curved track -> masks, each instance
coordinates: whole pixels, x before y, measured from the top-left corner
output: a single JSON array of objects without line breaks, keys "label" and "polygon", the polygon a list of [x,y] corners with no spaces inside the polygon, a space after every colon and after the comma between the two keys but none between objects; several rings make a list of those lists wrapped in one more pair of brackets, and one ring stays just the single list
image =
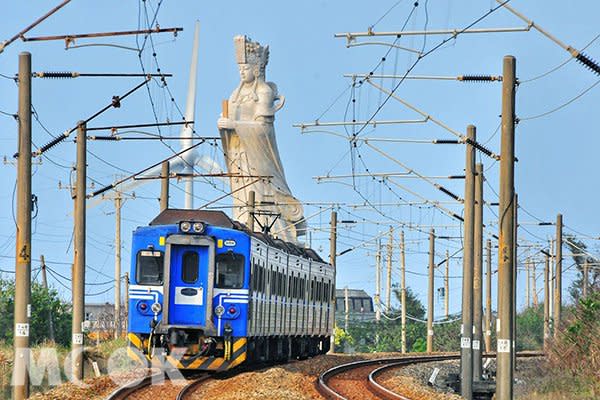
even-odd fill
[{"label": "curved track", "polygon": [[[317,382],[317,389],[327,399],[345,400],[369,398],[391,400],[411,400],[406,397],[392,391],[377,382],[377,377],[388,370],[413,364],[437,361],[460,359],[460,354],[447,354],[441,355],[414,356],[365,360],[339,365],[328,370],[321,374]],[[544,356],[542,352],[527,352],[516,355],[520,357],[529,357]],[[485,354],[484,356],[494,356],[494,354]]]},{"label": "curved track", "polygon": [[[141,380],[128,383],[118,388],[109,395],[105,400],[125,400],[134,397],[144,391],[151,390],[150,388],[154,379],[158,378],[163,373],[158,373],[147,376]],[[189,382],[182,387],[178,392],[175,400],[184,400],[202,383],[212,378],[212,376],[207,373],[202,373],[188,380]],[[157,390],[162,390],[165,385],[157,385]],[[164,380],[170,380],[168,376],[164,376]]]},{"label": "curved track", "polygon": [[[372,393],[374,398],[397,399],[405,399],[404,397],[400,397],[396,394],[388,394],[389,390],[385,389],[380,385],[375,386],[370,384],[372,373],[376,370],[391,366],[399,366],[425,362],[437,361],[455,359],[461,356],[456,354],[446,355],[412,356],[405,357],[389,358],[369,360],[365,360],[344,364],[331,368],[320,375],[317,384],[317,388],[322,395],[329,399],[346,400],[356,398],[362,398],[368,392]],[[353,376],[349,377],[352,381],[360,380],[360,382],[354,382],[352,389],[362,389],[363,393],[344,393],[333,380],[337,376],[351,372],[356,369],[358,376]]]}]

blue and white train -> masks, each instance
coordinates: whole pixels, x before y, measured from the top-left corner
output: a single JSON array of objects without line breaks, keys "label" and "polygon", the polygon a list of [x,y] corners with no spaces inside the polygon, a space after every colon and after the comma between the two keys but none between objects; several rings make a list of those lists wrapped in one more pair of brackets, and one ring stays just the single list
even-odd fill
[{"label": "blue and white train", "polygon": [[132,357],[144,357],[156,364],[188,370],[226,370],[244,362],[277,361],[313,356],[328,351],[334,322],[335,270],[314,252],[260,233],[249,232],[244,225],[233,221],[220,211],[207,211],[167,209],[159,214],[148,226],[137,228],[133,234],[129,293],[128,338]]}]

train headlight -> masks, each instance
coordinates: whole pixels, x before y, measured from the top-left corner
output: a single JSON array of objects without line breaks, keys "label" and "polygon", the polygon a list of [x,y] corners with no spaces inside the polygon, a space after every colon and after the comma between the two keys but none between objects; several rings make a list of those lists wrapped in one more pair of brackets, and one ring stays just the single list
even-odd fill
[{"label": "train headlight", "polygon": [[222,305],[218,305],[215,309],[214,311],[216,316],[219,317],[220,317],[225,313],[225,309]]},{"label": "train headlight", "polygon": [[161,304],[157,302],[154,302],[151,307],[151,311],[155,314],[157,314],[161,312],[162,308]]},{"label": "train headlight", "polygon": [[205,227],[205,225],[201,222],[195,222],[192,227],[194,232],[197,233],[201,233],[204,231]]},{"label": "train headlight", "polygon": [[191,223],[187,221],[184,221],[180,223],[180,229],[181,231],[186,233],[190,232],[191,228]]}]

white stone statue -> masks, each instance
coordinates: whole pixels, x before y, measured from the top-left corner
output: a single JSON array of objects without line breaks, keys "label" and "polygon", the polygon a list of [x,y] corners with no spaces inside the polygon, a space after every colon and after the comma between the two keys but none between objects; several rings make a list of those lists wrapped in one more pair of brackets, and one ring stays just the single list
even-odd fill
[{"label": "white stone statue", "polygon": [[[218,124],[223,144],[225,160],[228,172],[241,176],[229,178],[233,195],[233,218],[245,223],[248,218],[247,200],[250,191],[254,191],[257,211],[256,217],[262,226],[273,225],[269,232],[286,241],[297,242],[297,237],[305,234],[306,226],[301,203],[292,195],[286,180],[276,141],[274,126],[275,113],[283,107],[285,98],[278,94],[277,87],[274,83],[265,81],[265,68],[268,62],[269,52],[268,46],[264,47],[245,36],[235,36],[234,41],[237,61],[239,68],[241,81],[228,100],[228,115],[219,117]],[[259,177],[268,177],[253,183]],[[255,226],[255,230],[260,231],[259,227]],[[280,217],[273,222],[276,215]]]}]

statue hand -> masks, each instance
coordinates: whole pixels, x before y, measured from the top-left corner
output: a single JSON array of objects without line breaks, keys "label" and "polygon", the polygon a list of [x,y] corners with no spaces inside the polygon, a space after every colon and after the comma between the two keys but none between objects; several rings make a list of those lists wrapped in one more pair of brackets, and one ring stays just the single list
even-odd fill
[{"label": "statue hand", "polygon": [[235,122],[228,118],[224,118],[222,117],[218,119],[217,124],[218,128],[222,130],[226,129],[230,130],[234,130],[235,128]]}]

